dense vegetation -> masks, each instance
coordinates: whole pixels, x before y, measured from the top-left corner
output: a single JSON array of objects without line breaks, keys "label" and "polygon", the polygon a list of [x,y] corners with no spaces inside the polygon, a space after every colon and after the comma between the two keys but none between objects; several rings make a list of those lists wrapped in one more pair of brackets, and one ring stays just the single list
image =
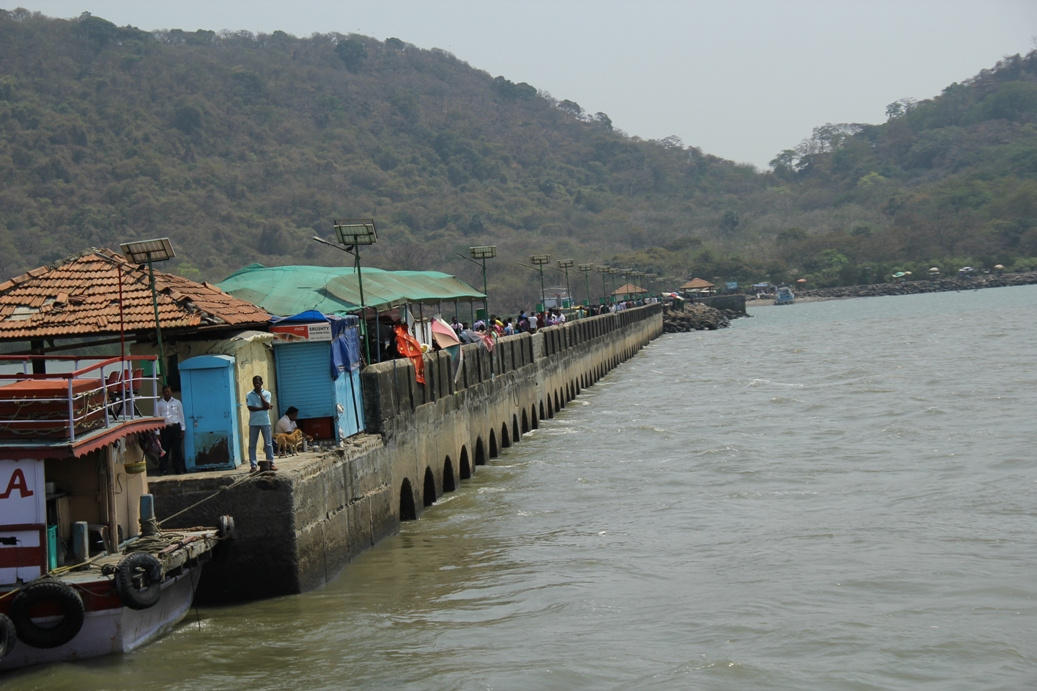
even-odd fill
[{"label": "dense vegetation", "polygon": [[[471,67],[443,50],[422,50],[393,37],[383,42],[360,36],[143,31],[86,14],[71,22],[16,9],[0,15],[0,279],[92,246],[116,246],[122,241],[169,236],[180,254],[167,268],[193,278],[217,281],[248,262],[340,264],[351,258],[310,240],[314,234],[329,238],[335,217],[374,217],[380,241],[362,254],[366,266],[448,271],[481,286],[481,269],[462,257],[470,245],[497,244],[498,256],[489,263],[490,290],[508,310],[530,305],[539,293],[539,276],[527,266],[530,253],[633,268],[666,276],[665,288],[694,276],[724,281],[791,280],[805,275],[815,286],[883,280],[892,271],[963,265],[1034,267],[1037,247],[1037,54],[1011,58],[929,101],[891,103],[888,122],[877,125],[825,125],[798,147],[779,153],[767,173],[709,155],[674,138],[647,142],[614,129],[606,113],[587,114],[579,105]],[[583,276],[570,272],[575,297],[584,297]],[[591,292],[600,292],[600,277],[591,276]]]}]

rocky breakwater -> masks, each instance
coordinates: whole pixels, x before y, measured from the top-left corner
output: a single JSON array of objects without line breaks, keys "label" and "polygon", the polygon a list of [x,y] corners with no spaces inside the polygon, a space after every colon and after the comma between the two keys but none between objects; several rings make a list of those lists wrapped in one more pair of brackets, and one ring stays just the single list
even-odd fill
[{"label": "rocky breakwater", "polygon": [[701,330],[714,330],[727,327],[732,319],[747,316],[744,312],[738,312],[734,310],[722,310],[700,304],[691,304],[680,310],[666,309],[663,314],[663,333],[678,333]]},{"label": "rocky breakwater", "polygon": [[917,280],[865,285],[814,289],[796,289],[796,298],[824,299],[900,295],[934,292],[963,291],[987,288],[1037,284],[1037,272],[1022,272],[1007,274],[979,274],[964,278],[944,278],[928,280]]}]

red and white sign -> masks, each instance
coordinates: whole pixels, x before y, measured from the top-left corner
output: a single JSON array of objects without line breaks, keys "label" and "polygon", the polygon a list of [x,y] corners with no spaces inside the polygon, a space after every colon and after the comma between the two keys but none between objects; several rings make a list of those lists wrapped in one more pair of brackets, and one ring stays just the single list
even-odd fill
[{"label": "red and white sign", "polygon": [[31,459],[21,460],[0,460],[0,521],[6,525],[46,524],[45,505],[44,465],[43,461]]},{"label": "red and white sign", "polygon": [[275,324],[270,327],[271,333],[280,340],[289,342],[300,341],[332,341],[331,324],[326,323],[298,324]]},{"label": "red and white sign", "polygon": [[0,460],[0,535],[6,539],[0,544],[0,584],[9,585],[21,581],[26,582],[39,576],[45,552],[42,536],[46,526],[46,502],[44,478],[44,464],[42,460],[24,459],[20,460]]}]

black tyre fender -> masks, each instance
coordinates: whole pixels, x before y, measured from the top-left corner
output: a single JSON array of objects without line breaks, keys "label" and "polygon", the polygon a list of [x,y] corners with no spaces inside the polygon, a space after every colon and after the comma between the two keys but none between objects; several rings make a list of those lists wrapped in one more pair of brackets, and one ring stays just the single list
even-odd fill
[{"label": "black tyre fender", "polygon": [[121,559],[116,568],[114,576],[114,587],[122,602],[131,609],[142,610],[154,606],[159,600],[161,595],[162,569],[160,561],[154,556],[146,552],[132,552]]},{"label": "black tyre fender", "polygon": [[0,614],[0,663],[11,652],[17,639],[17,633],[13,622],[9,617],[4,614]]},{"label": "black tyre fender", "polygon": [[[14,624],[18,639],[30,646],[44,649],[58,647],[71,641],[81,630],[85,617],[85,608],[82,599],[77,591],[65,583],[54,580],[43,580],[32,583],[18,592],[10,606],[10,617]],[[31,620],[32,612],[41,603],[49,603],[61,612],[61,619],[54,625],[38,625]]]},{"label": "black tyre fender", "polygon": [[236,531],[235,523],[233,517],[228,515],[220,515],[217,520],[217,537],[222,540],[230,540],[234,539]]}]

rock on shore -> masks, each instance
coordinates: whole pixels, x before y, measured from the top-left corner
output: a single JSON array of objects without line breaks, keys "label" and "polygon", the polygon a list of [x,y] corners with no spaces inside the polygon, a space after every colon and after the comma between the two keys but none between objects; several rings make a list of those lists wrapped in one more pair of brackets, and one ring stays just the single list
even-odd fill
[{"label": "rock on shore", "polygon": [[678,333],[699,330],[714,330],[729,326],[731,319],[742,317],[747,315],[730,310],[721,310],[700,304],[692,304],[686,306],[683,311],[677,311],[670,309],[665,310],[663,314],[664,333]]}]

